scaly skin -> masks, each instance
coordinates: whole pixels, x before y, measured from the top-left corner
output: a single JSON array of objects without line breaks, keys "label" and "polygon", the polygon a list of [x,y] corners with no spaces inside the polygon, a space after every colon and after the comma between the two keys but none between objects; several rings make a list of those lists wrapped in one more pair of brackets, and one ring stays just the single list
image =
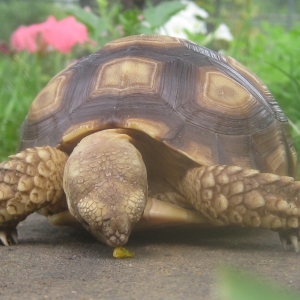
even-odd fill
[{"label": "scaly skin", "polygon": [[139,152],[130,142],[131,139],[129,135],[116,133],[112,130],[105,130],[86,137],[75,147],[66,165],[64,176],[64,186],[70,211],[83,225],[90,232],[98,239],[110,246],[115,247],[121,246],[127,243],[129,236],[134,225],[141,217],[145,208],[147,199],[147,174],[145,165]]},{"label": "scaly skin", "polygon": [[234,224],[235,225],[268,228],[279,231],[283,247],[288,242],[292,243],[296,251],[299,251],[298,241],[299,233],[300,203],[300,182],[295,182],[294,178],[265,173],[259,173],[258,171],[234,166],[228,166],[217,165],[209,167],[205,166],[192,169],[187,172],[179,186],[182,192],[193,205],[195,209],[211,220],[212,223],[221,221],[226,225]]},{"label": "scaly skin", "polygon": [[63,171],[67,158],[66,154],[54,148],[48,147],[38,147],[25,150],[15,155],[10,156],[10,161],[0,163],[0,239],[6,246],[13,242],[17,243],[17,238],[16,227],[19,222],[25,219],[28,215],[41,208],[47,205],[57,203],[62,198],[64,194],[62,186]]}]

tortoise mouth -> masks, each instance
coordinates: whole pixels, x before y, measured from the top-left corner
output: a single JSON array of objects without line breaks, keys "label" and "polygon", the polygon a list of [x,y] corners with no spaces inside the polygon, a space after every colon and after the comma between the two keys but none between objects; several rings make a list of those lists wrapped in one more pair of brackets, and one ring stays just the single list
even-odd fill
[{"label": "tortoise mouth", "polygon": [[123,246],[128,242],[129,236],[130,235],[120,234],[117,230],[114,235],[113,235],[108,238],[106,238],[106,244],[109,246],[114,247],[118,247]]},{"label": "tortoise mouth", "polygon": [[97,231],[95,232],[91,231],[91,232],[97,239],[111,247],[119,247],[123,246],[128,242],[130,234],[130,232],[126,233],[120,233],[117,229],[116,231],[112,233],[111,230],[109,233],[102,230],[101,231]]},{"label": "tortoise mouth", "polygon": [[97,238],[97,239],[111,247],[117,247],[124,246],[128,241],[131,231],[131,224],[129,220],[126,216],[120,216],[118,217],[104,217],[101,226],[94,227],[89,225],[87,229]]},{"label": "tortoise mouth", "polygon": [[114,231],[109,227],[104,229],[103,227],[101,228],[92,228],[89,224],[85,223],[87,224],[82,223],[85,228],[97,239],[103,243],[106,244],[111,247],[119,247],[123,246],[128,242],[131,231],[132,230],[127,230],[127,232],[121,232],[118,230],[114,230]]},{"label": "tortoise mouth", "polygon": [[128,215],[120,215],[116,217],[104,217],[103,219],[101,231],[105,240],[106,244],[113,247],[122,246],[126,244],[128,240],[131,230],[131,224],[127,216]]}]

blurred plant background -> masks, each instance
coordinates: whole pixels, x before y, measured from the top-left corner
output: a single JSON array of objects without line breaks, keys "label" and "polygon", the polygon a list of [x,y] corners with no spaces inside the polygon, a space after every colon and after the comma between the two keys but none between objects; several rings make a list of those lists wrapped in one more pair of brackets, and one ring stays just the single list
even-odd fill
[{"label": "blurred plant background", "polygon": [[[58,72],[74,60],[93,52],[109,41],[124,36],[143,33],[152,33],[167,34],[187,38],[199,44],[234,57],[260,77],[269,88],[289,119],[297,151],[300,153],[300,86],[299,75],[300,56],[298,55],[300,47],[300,1],[292,0],[283,1],[279,0],[200,0],[190,1],[186,0],[176,1],[146,0],[0,0],[0,78],[1,82],[0,99],[0,131],[1,135],[0,148],[0,159],[2,160],[17,150],[19,128],[31,102],[42,87]],[[62,54],[55,45],[60,41],[50,41],[48,21],[50,15],[61,21],[71,16],[86,27],[88,37],[81,37],[81,42],[76,43],[76,36],[71,51]],[[29,38],[36,43],[36,51],[29,52],[26,42]],[[21,33],[18,40],[11,35],[18,29]],[[35,26],[35,36],[31,24],[41,26],[40,32]]]}]

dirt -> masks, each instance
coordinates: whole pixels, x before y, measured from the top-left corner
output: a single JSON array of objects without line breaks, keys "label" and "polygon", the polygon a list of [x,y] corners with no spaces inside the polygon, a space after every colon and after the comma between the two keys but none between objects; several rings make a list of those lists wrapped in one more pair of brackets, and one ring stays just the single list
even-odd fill
[{"label": "dirt", "polygon": [[1,262],[0,277],[0,299],[69,299],[135,299],[219,299],[219,288],[218,277],[220,270],[224,264],[229,264],[254,273],[271,282],[300,291],[300,273],[299,262],[300,256],[291,249],[284,251],[281,247],[277,234],[268,230],[263,230],[239,228],[228,228],[204,230],[183,228],[167,228],[133,233],[127,248],[131,251],[135,251],[136,255],[133,259],[116,259],[112,257],[112,249],[95,240],[83,228],[56,227],[49,225],[44,217],[37,215],[33,215],[19,225],[19,244],[9,247],[0,247]]}]

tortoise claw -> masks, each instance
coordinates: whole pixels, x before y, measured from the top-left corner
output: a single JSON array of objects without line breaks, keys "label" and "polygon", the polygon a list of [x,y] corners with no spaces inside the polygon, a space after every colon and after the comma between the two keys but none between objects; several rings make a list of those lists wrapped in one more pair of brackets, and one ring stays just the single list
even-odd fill
[{"label": "tortoise claw", "polygon": [[299,247],[298,236],[291,234],[290,233],[289,238],[290,242],[293,246],[296,252],[299,252]]},{"label": "tortoise claw", "polygon": [[295,250],[295,252],[299,252],[299,234],[297,231],[293,230],[294,231],[287,231],[279,232],[279,234],[280,240],[282,245],[285,250],[287,249],[287,245],[289,245],[291,244]]},{"label": "tortoise claw", "polygon": [[18,237],[16,228],[7,228],[5,229],[1,229],[0,232],[0,239],[2,243],[6,246],[9,246],[13,244],[18,244]]},{"label": "tortoise claw", "polygon": [[284,250],[287,250],[287,243],[288,245],[286,237],[280,234],[279,235],[281,243],[282,246]]}]

